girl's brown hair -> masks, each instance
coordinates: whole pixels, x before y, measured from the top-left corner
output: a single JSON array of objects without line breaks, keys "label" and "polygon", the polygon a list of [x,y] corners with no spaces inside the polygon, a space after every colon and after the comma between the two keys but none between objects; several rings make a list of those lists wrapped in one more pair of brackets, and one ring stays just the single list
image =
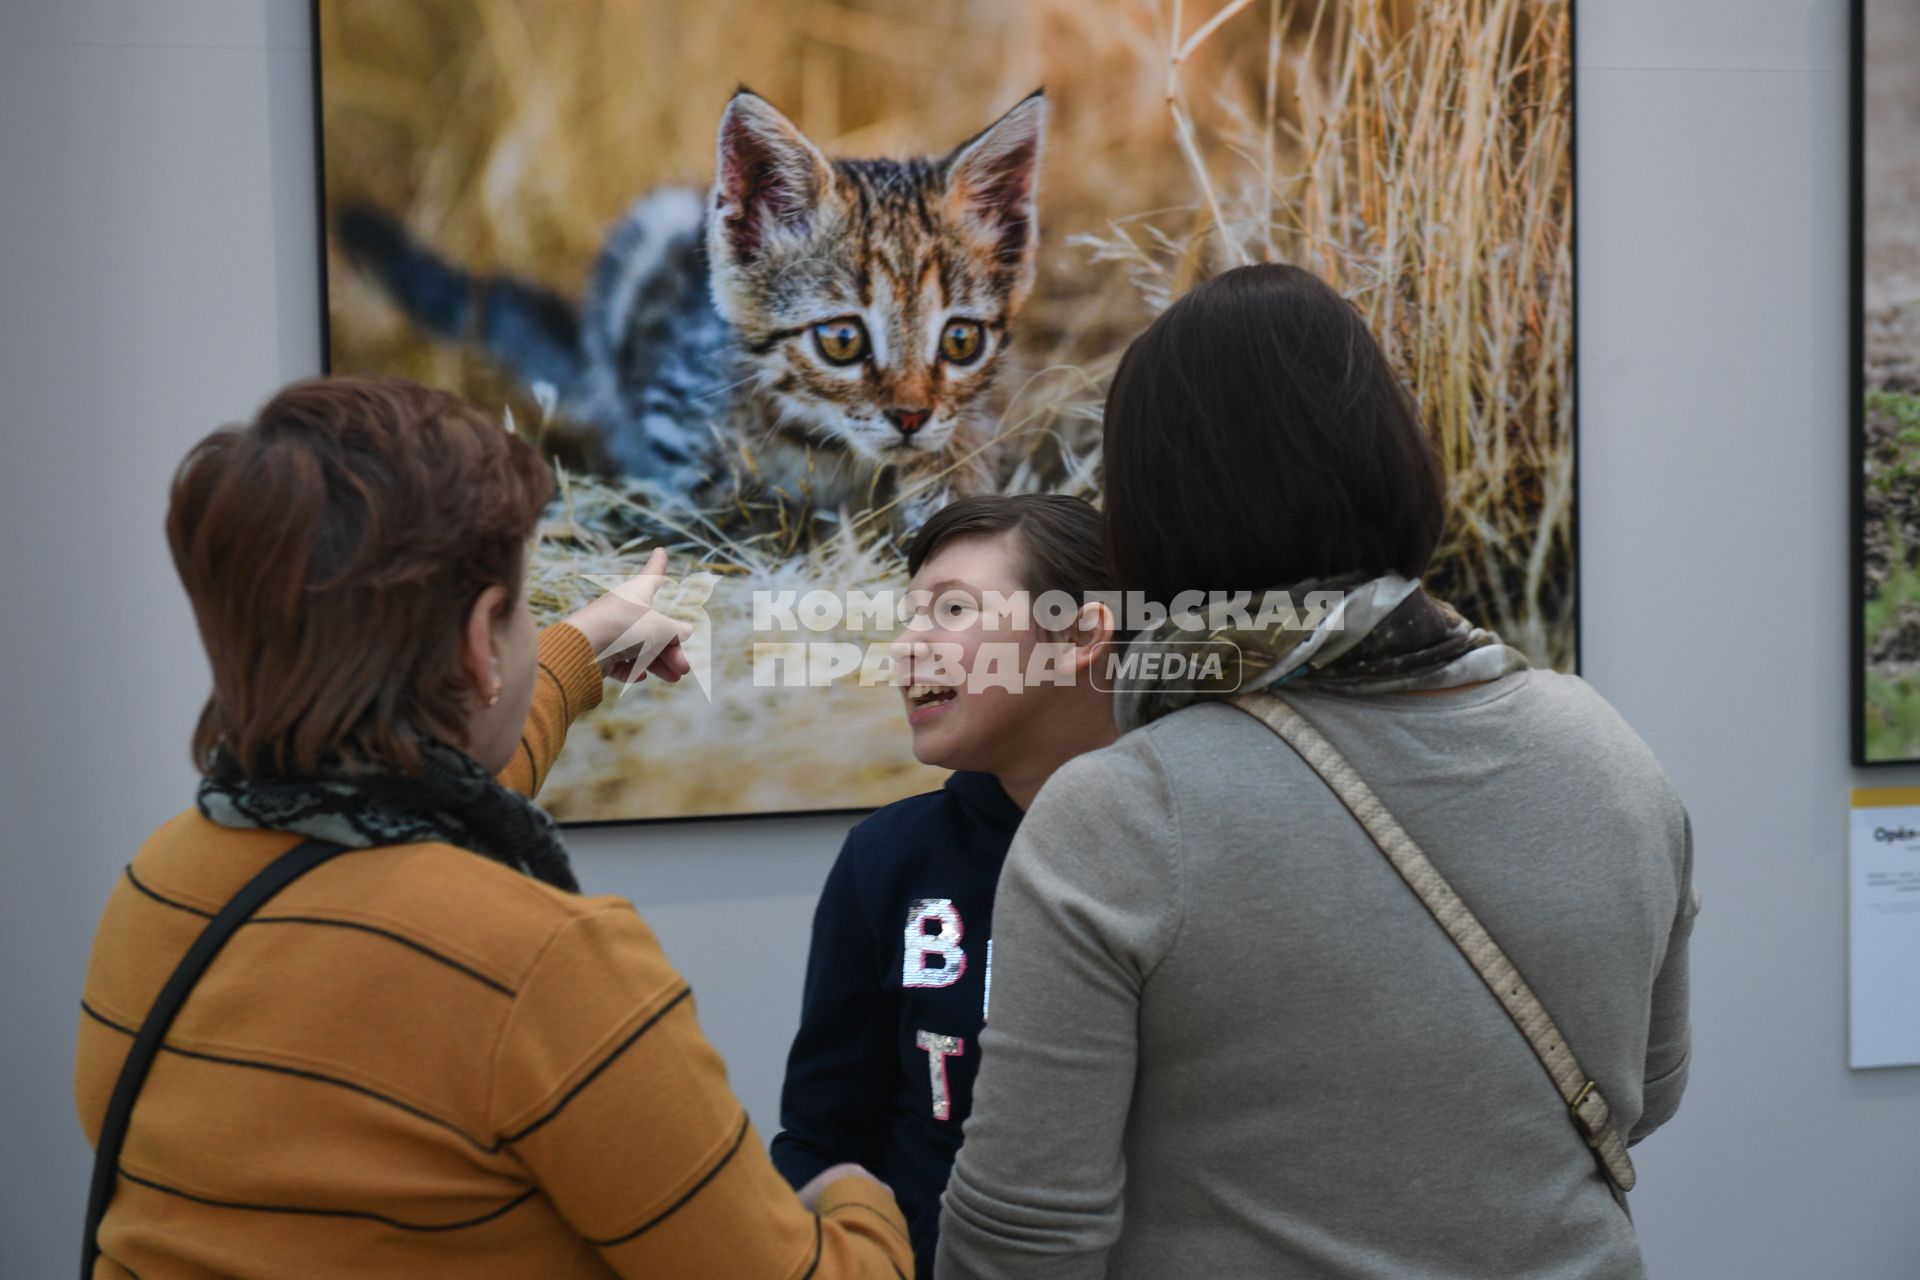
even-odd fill
[{"label": "girl's brown hair", "polygon": [[191,449],[173,477],[166,533],[212,667],[213,689],[191,741],[194,764],[206,772],[223,750],[244,772],[257,777],[311,775],[329,761],[348,761],[417,774],[423,734],[464,747],[466,720],[456,658],[462,628],[476,598],[488,585],[503,585],[517,604],[526,547],[553,487],[552,471],[530,446],[452,394],[393,379],[336,377],[296,382],[268,401],[251,424],[219,429]]},{"label": "girl's brown hair", "polygon": [[1100,512],[1080,497],[1057,494],[979,495],[959,498],[927,517],[908,552],[908,573],[915,574],[940,547],[952,539],[1012,532],[1019,541],[1025,590],[1035,595],[1061,591],[1084,603],[1092,594],[1113,589],[1113,577],[1104,555]]}]

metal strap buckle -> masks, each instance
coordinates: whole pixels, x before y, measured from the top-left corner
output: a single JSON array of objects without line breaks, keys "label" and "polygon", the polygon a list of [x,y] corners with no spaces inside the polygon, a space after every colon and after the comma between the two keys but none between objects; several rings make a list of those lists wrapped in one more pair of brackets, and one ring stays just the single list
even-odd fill
[{"label": "metal strap buckle", "polygon": [[1588,1080],[1568,1104],[1569,1110],[1576,1124],[1587,1137],[1590,1144],[1598,1139],[1601,1129],[1600,1123],[1590,1123],[1581,1113],[1580,1107],[1596,1089],[1595,1081]]}]

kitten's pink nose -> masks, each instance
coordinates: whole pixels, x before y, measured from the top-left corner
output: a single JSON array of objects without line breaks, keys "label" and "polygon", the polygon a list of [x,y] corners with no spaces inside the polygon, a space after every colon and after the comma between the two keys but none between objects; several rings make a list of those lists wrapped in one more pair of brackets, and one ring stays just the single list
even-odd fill
[{"label": "kitten's pink nose", "polygon": [[885,411],[887,417],[904,437],[910,437],[920,429],[931,415],[928,409],[904,409],[896,408]]}]

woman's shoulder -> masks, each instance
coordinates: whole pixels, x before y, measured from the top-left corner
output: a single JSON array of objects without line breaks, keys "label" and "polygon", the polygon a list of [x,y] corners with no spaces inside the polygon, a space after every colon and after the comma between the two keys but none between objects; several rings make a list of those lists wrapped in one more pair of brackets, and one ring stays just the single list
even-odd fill
[{"label": "woman's shoulder", "polygon": [[1188,716],[1189,712],[1179,712],[1122,734],[1111,743],[1068,760],[1051,775],[1031,804],[1022,830],[1044,823],[1090,821],[1098,825],[1172,826],[1177,818],[1179,776],[1193,740],[1187,727],[1169,731],[1172,721]]},{"label": "woman's shoulder", "polygon": [[1653,750],[1618,709],[1580,675],[1535,668],[1518,674],[1521,696],[1512,700],[1512,715],[1525,726],[1516,726],[1515,735],[1534,742],[1565,766],[1597,771],[1598,776],[1613,778],[1631,790],[1661,793],[1679,803],[1666,773]]},{"label": "woman's shoulder", "polygon": [[370,858],[364,868],[368,899],[365,907],[408,921],[415,928],[457,939],[511,971],[525,972],[538,963],[554,939],[570,927],[590,921],[615,930],[628,930],[643,936],[647,946],[658,948],[630,901],[614,895],[578,895],[541,883],[513,868],[447,843],[421,843],[366,851],[378,855],[384,866]]},{"label": "woman's shoulder", "polygon": [[1216,785],[1233,786],[1234,764],[1256,754],[1272,740],[1271,732],[1250,715],[1221,700],[1206,700],[1183,707],[1124,733],[1110,745],[1071,760],[1048,782],[1046,790],[1071,788],[1088,795],[1095,804],[1106,798],[1144,799],[1171,808],[1179,797],[1205,793]]},{"label": "woman's shoulder", "polygon": [[1546,668],[1528,668],[1484,685],[1432,696],[1302,693],[1302,712],[1378,779],[1427,773],[1438,760],[1470,761],[1492,797],[1504,794],[1529,805],[1544,788],[1556,791],[1558,805],[1587,804],[1616,815],[1637,814],[1648,821],[1667,826],[1678,844],[1685,831],[1685,808],[1654,751],[1617,708],[1583,677]]},{"label": "woman's shoulder", "polygon": [[[1396,771],[1402,754],[1423,767],[1439,751],[1531,757],[1540,765],[1600,772],[1631,787],[1671,790],[1650,748],[1603,696],[1579,676],[1535,668],[1513,673],[1487,684],[1435,695],[1353,694],[1305,687],[1287,691],[1296,708],[1342,749],[1356,751],[1373,767]],[[1061,785],[1116,793],[1143,787],[1189,803],[1197,811],[1251,796],[1284,797],[1300,789],[1317,794],[1325,784],[1257,718],[1222,700],[1207,700],[1176,710],[1127,733],[1111,746],[1073,761],[1060,772]]]},{"label": "woman's shoulder", "polygon": [[[617,930],[630,930],[645,947],[658,948],[628,901],[617,897],[574,895],[534,881],[517,870],[447,843],[425,842],[348,851],[288,885],[258,912],[258,919],[286,919],[316,930],[335,929],[385,937],[402,947],[434,955],[502,987],[514,989],[557,936],[575,923],[597,916]],[[160,827],[141,848],[126,873],[131,886],[151,901],[204,916],[214,913],[254,874],[302,838],[288,833],[221,827],[191,809]]]}]

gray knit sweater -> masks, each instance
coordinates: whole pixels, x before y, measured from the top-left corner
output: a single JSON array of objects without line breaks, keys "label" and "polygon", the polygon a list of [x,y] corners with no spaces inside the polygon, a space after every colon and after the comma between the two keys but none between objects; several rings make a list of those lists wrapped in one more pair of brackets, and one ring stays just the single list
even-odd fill
[{"label": "gray knit sweater", "polygon": [[[974,1108],[944,1206],[937,1277],[1324,1278],[1609,1278],[1644,1275],[1636,1234],[1530,1048],[1449,940],[1317,776],[1263,725],[1231,707],[1212,703],[1179,711],[1063,768],[1036,799],[1007,860],[996,905],[993,988]],[[1588,685],[1574,677],[1527,670],[1474,689],[1432,696],[1289,693],[1294,704],[1341,749],[1459,891],[1538,993],[1635,1142],[1673,1116],[1685,1082],[1688,1057],[1686,950],[1695,906],[1687,814],[1648,748]]]}]

